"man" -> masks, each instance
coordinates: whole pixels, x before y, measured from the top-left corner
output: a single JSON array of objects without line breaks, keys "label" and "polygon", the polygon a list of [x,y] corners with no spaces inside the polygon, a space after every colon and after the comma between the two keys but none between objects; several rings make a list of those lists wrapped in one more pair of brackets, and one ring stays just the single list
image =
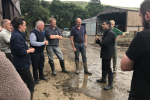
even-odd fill
[{"label": "man", "polygon": [[88,69],[87,65],[86,52],[87,42],[87,38],[86,31],[84,26],[81,26],[81,20],[82,19],[78,18],[76,20],[76,25],[73,27],[72,27],[70,35],[71,37],[70,36],[72,46],[73,48],[73,50],[75,54],[75,58],[76,70],[76,74],[79,74],[79,54],[81,51],[82,58],[84,69],[84,73],[92,75],[90,74],[93,74],[89,72]]},{"label": "man", "polygon": [[142,31],[137,33],[137,34],[132,41],[129,47],[129,48],[126,53],[123,57],[121,61],[121,67],[122,71],[132,71],[133,69],[133,73],[131,85],[131,89],[130,91],[128,100],[150,100],[150,44],[150,24],[150,1],[146,0],[148,1],[144,0],[140,7],[140,11],[139,16],[141,17],[141,21],[145,30]]},{"label": "man", "polygon": [[[117,65],[116,67],[117,61],[117,39],[121,38],[121,37],[125,36],[125,33],[124,33],[118,29],[114,27],[115,25],[115,21],[114,20],[110,20],[111,25],[111,29],[112,29],[115,35],[115,39],[116,38],[113,52],[113,58],[112,56],[113,60],[113,73],[116,73],[117,69]],[[121,36],[118,36],[119,35]]]},{"label": "man", "polygon": [[57,76],[56,75],[54,64],[53,52],[57,55],[58,59],[59,59],[62,70],[62,72],[67,73],[68,73],[70,72],[66,70],[65,67],[64,59],[63,55],[59,46],[59,40],[63,39],[62,38],[62,34],[59,28],[57,27],[56,26],[56,19],[54,18],[50,18],[49,23],[50,21],[50,26],[49,26],[45,29],[46,39],[47,39],[49,43],[47,47],[46,48],[49,60],[49,63],[51,67],[52,73],[53,76]]},{"label": "man", "polygon": [[97,80],[97,82],[106,83],[106,77],[108,72],[109,77],[108,75],[108,84],[104,89],[104,90],[108,90],[113,88],[113,75],[111,67],[111,63],[112,51],[114,47],[115,41],[115,37],[114,33],[111,29],[110,26],[110,22],[106,20],[107,21],[103,21],[102,26],[102,27],[104,31],[104,36],[103,34],[102,39],[98,39],[100,38],[97,36],[95,37],[96,41],[96,43],[100,45],[101,47],[101,52],[100,56],[101,55],[100,57],[102,58],[102,78]]},{"label": "man", "polygon": [[1,51],[5,53],[6,57],[12,62],[12,56],[10,48],[10,41],[12,28],[13,28],[11,24],[11,21],[7,19],[4,19],[2,22],[2,27],[3,25],[2,31],[0,33],[0,42],[1,46],[0,47],[1,47]]},{"label": "man", "polygon": [[30,47],[34,48],[35,50],[35,52],[31,54],[32,68],[33,66],[33,73],[35,84],[38,84],[39,83],[38,78],[38,72],[37,72],[39,68],[39,78],[42,80],[48,81],[47,80],[44,76],[43,71],[44,65],[44,61],[45,59],[43,51],[44,51],[45,45],[48,45],[48,41],[44,41],[44,36],[42,32],[44,27],[44,22],[42,21],[37,21],[36,24],[36,26],[34,30],[32,30],[30,36],[29,35],[30,41]]}]

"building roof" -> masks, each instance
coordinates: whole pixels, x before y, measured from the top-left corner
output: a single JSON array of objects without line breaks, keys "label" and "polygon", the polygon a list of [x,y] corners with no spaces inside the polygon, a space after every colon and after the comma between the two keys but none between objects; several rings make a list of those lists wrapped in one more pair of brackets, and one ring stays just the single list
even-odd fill
[{"label": "building roof", "polygon": [[97,16],[93,16],[95,17],[92,17],[82,20],[82,23],[92,22],[96,22],[96,20]]},{"label": "building roof", "polygon": [[110,7],[106,9],[105,10],[100,12],[100,13],[97,14],[97,16],[104,14],[113,13],[122,12],[120,13],[130,11],[139,12],[139,10],[137,9],[130,9],[126,8],[114,7]]}]

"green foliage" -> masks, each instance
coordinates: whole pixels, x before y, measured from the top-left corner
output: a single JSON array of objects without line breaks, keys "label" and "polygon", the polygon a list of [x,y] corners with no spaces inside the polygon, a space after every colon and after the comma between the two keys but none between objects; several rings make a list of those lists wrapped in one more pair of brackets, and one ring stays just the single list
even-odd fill
[{"label": "green foliage", "polygon": [[90,0],[89,4],[85,7],[87,9],[89,13],[90,17],[96,16],[97,14],[105,9],[106,8],[102,5],[101,4],[100,0]]},{"label": "green foliage", "polygon": [[50,11],[52,16],[57,20],[57,25],[59,28],[63,28],[66,27],[70,28],[75,25],[75,20],[78,16],[79,17],[82,19],[88,18],[89,16],[88,12],[87,10],[82,8],[82,7],[74,5],[76,4],[68,3],[70,4],[66,3],[63,3],[58,0],[53,0],[51,4],[50,3],[49,11]]},{"label": "green foliage", "polygon": [[41,2],[41,6],[46,9],[50,8],[49,7],[49,2],[42,0]]},{"label": "green foliage", "polygon": [[36,21],[41,20],[45,22],[47,22],[49,18],[50,14],[50,12],[46,9],[41,6],[40,5],[38,0],[20,0],[20,6],[22,14],[23,18],[24,17],[27,24],[27,26],[34,27],[35,27],[35,25]]}]

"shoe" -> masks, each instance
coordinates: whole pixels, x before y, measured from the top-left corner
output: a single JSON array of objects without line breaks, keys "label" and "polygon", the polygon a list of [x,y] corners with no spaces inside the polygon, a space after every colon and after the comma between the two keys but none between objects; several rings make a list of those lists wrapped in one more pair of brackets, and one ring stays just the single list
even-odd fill
[{"label": "shoe", "polygon": [[101,79],[97,79],[96,81],[102,83],[106,83],[106,78],[107,74],[106,70],[102,70],[102,78]]},{"label": "shoe", "polygon": [[44,76],[44,78],[40,78],[40,80],[48,81],[48,78],[47,80]]},{"label": "shoe", "polygon": [[108,76],[108,85],[103,89],[105,90],[109,90],[113,88],[113,74],[110,76]]},{"label": "shoe", "polygon": [[93,74],[89,72],[87,66],[87,62],[83,62],[84,69],[84,73],[91,75]]},{"label": "shoe", "polygon": [[50,67],[51,65],[52,75],[55,76],[56,76],[55,67],[54,66],[54,62],[53,61],[49,61]]},{"label": "shoe", "polygon": [[62,72],[67,73],[71,72],[69,70],[68,72],[65,68],[65,64],[64,61],[60,61],[60,65],[62,69]]},{"label": "shoe", "polygon": [[39,84],[39,81],[37,80],[33,81],[36,83],[34,84]]}]

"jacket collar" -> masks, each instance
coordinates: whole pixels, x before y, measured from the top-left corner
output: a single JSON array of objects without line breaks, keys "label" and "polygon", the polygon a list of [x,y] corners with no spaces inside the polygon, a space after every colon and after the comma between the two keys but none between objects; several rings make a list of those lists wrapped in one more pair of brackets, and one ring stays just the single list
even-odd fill
[{"label": "jacket collar", "polygon": [[19,29],[15,29],[15,31],[18,31],[25,39],[26,34],[21,32]]}]

